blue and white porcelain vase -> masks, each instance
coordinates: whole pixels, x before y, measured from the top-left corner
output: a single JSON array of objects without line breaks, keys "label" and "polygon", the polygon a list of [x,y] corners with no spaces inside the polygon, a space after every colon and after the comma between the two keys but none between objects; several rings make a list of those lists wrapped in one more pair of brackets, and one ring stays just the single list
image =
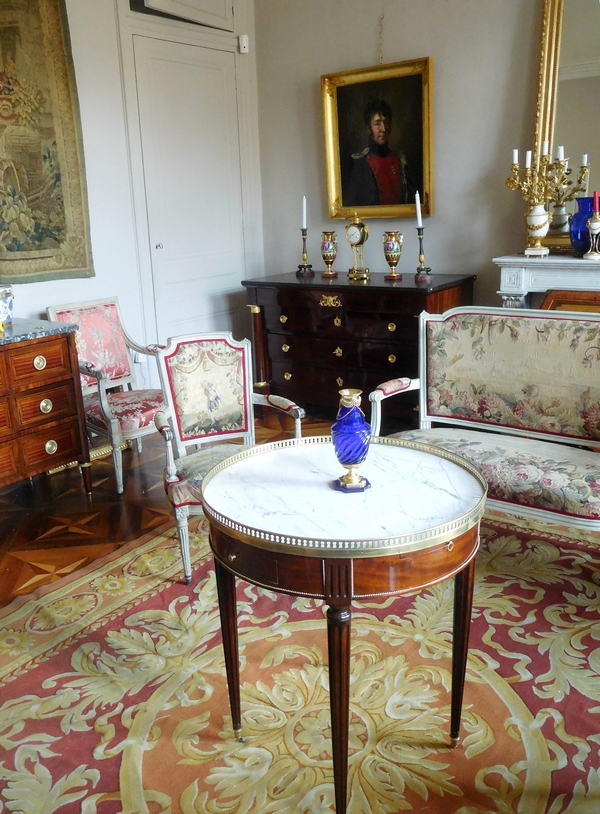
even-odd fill
[{"label": "blue and white porcelain vase", "polygon": [[340,404],[336,421],[333,425],[331,431],[333,445],[336,456],[340,464],[349,471],[332,483],[335,489],[346,492],[363,491],[370,486],[369,480],[357,474],[357,467],[364,462],[368,452],[371,432],[370,427],[360,407],[362,391],[354,389],[341,389],[340,394]]},{"label": "blue and white porcelain vase", "polygon": [[590,250],[591,241],[587,221],[593,216],[593,197],[580,197],[576,199],[578,210],[572,215],[570,226],[570,238],[574,253],[574,256],[582,258],[584,254]]}]

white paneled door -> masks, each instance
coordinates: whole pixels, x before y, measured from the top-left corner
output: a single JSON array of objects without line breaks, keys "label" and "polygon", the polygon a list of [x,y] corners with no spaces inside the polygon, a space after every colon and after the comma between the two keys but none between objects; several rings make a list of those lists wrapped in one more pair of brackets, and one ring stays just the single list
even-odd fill
[{"label": "white paneled door", "polygon": [[136,35],[134,39],[134,48],[144,176],[158,340],[162,343],[167,337],[199,331],[233,330],[237,335],[244,298],[240,283],[244,276],[242,204],[234,57],[231,52]]}]

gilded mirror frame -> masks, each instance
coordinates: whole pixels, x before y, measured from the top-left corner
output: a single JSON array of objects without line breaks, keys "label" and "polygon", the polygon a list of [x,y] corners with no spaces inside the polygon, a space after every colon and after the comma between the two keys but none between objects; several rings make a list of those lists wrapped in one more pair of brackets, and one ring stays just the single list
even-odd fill
[{"label": "gilded mirror frame", "polygon": [[[538,79],[537,99],[535,117],[533,148],[536,164],[541,156],[543,143],[547,141],[552,146],[554,131],[562,27],[564,7],[564,0],[544,0]],[[560,235],[549,235],[542,239],[542,244],[553,251],[564,252],[571,252],[572,248],[569,235],[564,233]]]}]

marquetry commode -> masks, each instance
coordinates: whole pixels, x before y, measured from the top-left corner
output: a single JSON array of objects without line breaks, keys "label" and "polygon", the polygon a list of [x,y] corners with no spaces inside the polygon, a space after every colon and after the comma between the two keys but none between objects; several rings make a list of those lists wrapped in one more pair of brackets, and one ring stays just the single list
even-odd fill
[{"label": "marquetry commode", "polygon": [[433,275],[422,282],[416,282],[414,274],[405,275],[396,283],[385,282],[383,273],[371,274],[369,282],[349,281],[345,272],[333,281],[322,280],[319,271],[310,279],[300,279],[293,273],[242,281],[247,290],[247,301],[253,313],[253,336],[256,385],[264,392],[285,396],[305,407],[311,404],[332,408],[339,407],[339,388],[352,387],[369,394],[382,381],[399,376],[418,376],[418,316],[422,310],[439,314],[449,308],[472,304],[474,275]]},{"label": "marquetry commode", "polygon": [[0,333],[0,487],[75,461],[81,465],[86,491],[91,493],[91,474],[89,452],[83,416],[83,407],[75,337],[77,326],[43,320],[16,319]]}]

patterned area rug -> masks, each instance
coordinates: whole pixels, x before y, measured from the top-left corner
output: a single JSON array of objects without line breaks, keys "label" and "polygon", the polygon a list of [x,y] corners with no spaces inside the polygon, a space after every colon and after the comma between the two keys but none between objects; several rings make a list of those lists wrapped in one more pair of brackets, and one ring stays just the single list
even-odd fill
[{"label": "patterned area rug", "polygon": [[[284,597],[238,583],[244,744],[232,738],[213,569],[203,518],[198,519],[192,539],[195,585],[186,589],[172,527],[142,539],[104,560],[33,595],[19,598],[0,615],[0,811],[97,814],[179,812],[186,814],[317,814],[334,811],[324,606],[320,602]],[[600,810],[600,536],[489,514],[482,526],[460,749],[449,749],[452,581],[402,599],[356,604],[353,608],[348,814],[383,814],[407,811],[441,814],[594,814]]]}]

